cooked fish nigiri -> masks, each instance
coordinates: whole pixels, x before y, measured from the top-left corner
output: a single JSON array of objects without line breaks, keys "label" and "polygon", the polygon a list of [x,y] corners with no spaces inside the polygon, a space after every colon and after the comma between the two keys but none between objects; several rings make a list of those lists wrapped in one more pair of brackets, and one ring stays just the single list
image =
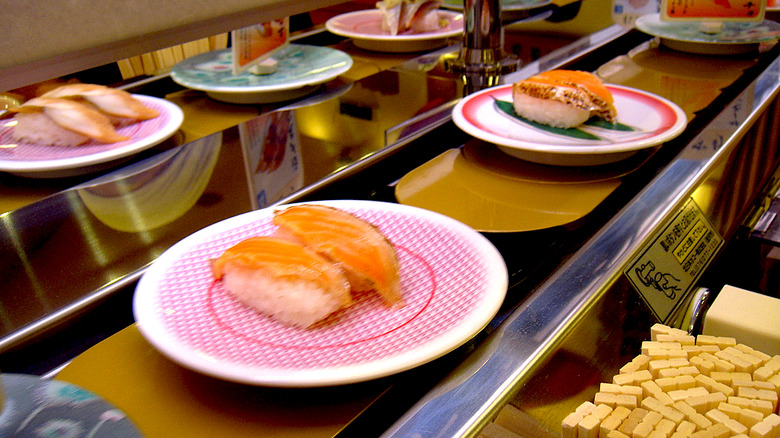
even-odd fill
[{"label": "cooked fish nigiri", "polygon": [[393,35],[397,35],[409,31],[413,33],[431,32],[440,29],[443,25],[439,15],[438,10],[443,4],[443,0],[383,0],[376,3],[376,6],[382,13],[381,29]]},{"label": "cooked fish nigiri", "polygon": [[376,3],[376,7],[381,11],[381,29],[384,31],[389,33],[394,36],[398,34],[402,7],[402,1],[392,0],[384,0]]},{"label": "cooked fish nigiri", "polygon": [[400,28],[403,31],[410,30],[414,33],[430,32],[440,29],[442,25],[438,10],[443,4],[443,0],[418,0],[411,2],[405,3],[405,7],[402,10],[400,21]]},{"label": "cooked fish nigiri", "polygon": [[[86,142],[89,138],[108,143],[113,143],[128,140],[128,137],[122,135],[117,132],[106,116],[88,106],[65,99],[40,97],[31,99],[19,107],[9,108],[9,112],[16,113],[17,124],[14,130],[14,135],[18,140],[53,145],[73,146]],[[69,131],[78,134],[78,136],[69,135]]]},{"label": "cooked fish nigiri", "polygon": [[547,78],[553,81],[578,87],[584,90],[590,97],[592,104],[591,110],[598,116],[610,122],[614,122],[616,117],[616,111],[612,94],[599,77],[589,72],[574,70],[551,70],[537,75],[536,77]]},{"label": "cooked fish nigiri", "polygon": [[244,240],[226,250],[212,264],[213,274],[238,301],[261,313],[287,324],[305,328],[325,318],[337,310],[347,307],[352,303],[349,284],[341,268],[324,257],[298,243],[285,239],[261,235]]},{"label": "cooked fish nigiri", "polygon": [[353,290],[358,291],[375,290],[389,307],[402,307],[404,303],[401,287],[399,262],[395,249],[389,240],[373,225],[345,211],[327,206],[309,205],[292,206],[276,212],[273,221],[278,227],[277,235],[297,240],[342,267]]},{"label": "cooked fish nigiri", "polygon": [[95,106],[98,110],[112,116],[135,120],[146,120],[154,118],[160,115],[158,111],[145,105],[126,91],[100,85],[92,84],[80,84],[70,84],[61,86],[42,95],[41,97],[47,97],[71,99],[83,99]]},{"label": "cooked fish nigiri", "polygon": [[613,98],[609,90],[598,77],[590,73],[581,71],[563,70],[554,70],[535,75],[513,84],[513,105],[517,114],[530,120],[556,127],[568,128],[580,125],[593,116],[600,117],[609,122],[614,123],[617,116]]}]

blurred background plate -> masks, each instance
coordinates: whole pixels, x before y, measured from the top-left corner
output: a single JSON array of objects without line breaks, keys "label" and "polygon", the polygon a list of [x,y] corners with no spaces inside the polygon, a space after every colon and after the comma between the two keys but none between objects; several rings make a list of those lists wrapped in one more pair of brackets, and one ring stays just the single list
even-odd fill
[{"label": "blurred background plate", "polygon": [[189,58],[174,66],[171,72],[171,78],[180,85],[205,92],[214,99],[232,103],[269,103],[302,97],[318,89],[318,85],[333,79],[348,71],[354,62],[348,54],[332,48],[297,44],[291,44],[273,56],[277,63],[277,69],[273,74],[259,75],[248,72],[234,75],[232,71],[232,54],[230,49],[212,51]]},{"label": "blurred background plate", "polygon": [[130,419],[121,411],[102,398],[76,385],[58,380],[50,380],[30,375],[5,373],[0,375],[4,397],[0,418],[0,437],[74,437],[111,438],[117,437],[130,438],[139,438],[143,436]]},{"label": "blurred background plate", "polygon": [[776,41],[780,36],[780,24],[769,20],[764,20],[758,23],[748,22],[725,22],[721,32],[713,34],[700,32],[700,21],[663,21],[658,14],[650,14],[639,17],[636,21],[636,28],[645,33],[660,38],[661,43],[672,49],[695,54],[737,54],[757,50],[760,43]]},{"label": "blurred background plate", "polygon": [[[552,0],[503,0],[501,3],[501,7],[502,11],[514,11],[532,9],[548,5],[552,3]],[[444,0],[443,8],[462,11],[464,7],[464,0]]]},{"label": "blurred background plate", "polygon": [[463,18],[462,14],[452,11],[439,10],[440,17],[447,20],[447,25],[437,31],[413,34],[391,35],[381,29],[382,12],[377,9],[369,9],[339,15],[330,19],[326,23],[327,30],[334,34],[351,38],[356,46],[368,50],[384,52],[414,52],[438,48],[447,45],[447,38],[459,36],[463,33]]},{"label": "blurred background plate", "polygon": [[121,159],[125,159],[136,153],[152,147],[171,137],[179,128],[183,121],[183,112],[178,106],[166,100],[150,96],[133,95],[147,106],[160,111],[159,116],[149,120],[134,123],[118,128],[117,132],[130,138],[129,140],[110,144],[93,141],[74,147],[59,147],[28,143],[16,143],[13,139],[13,119],[3,120],[0,124],[0,171],[4,171],[22,176],[44,178],[66,177],[94,172],[108,168]]}]

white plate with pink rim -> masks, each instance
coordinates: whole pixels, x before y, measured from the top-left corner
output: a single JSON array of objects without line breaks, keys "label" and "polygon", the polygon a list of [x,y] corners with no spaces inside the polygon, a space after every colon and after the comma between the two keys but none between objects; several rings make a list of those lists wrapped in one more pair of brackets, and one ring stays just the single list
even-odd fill
[{"label": "white plate with pink rim", "polygon": [[395,246],[400,260],[402,288],[406,305],[399,309],[389,309],[375,293],[356,293],[354,304],[326,323],[303,329],[282,324],[239,303],[211,275],[211,261],[232,245],[251,236],[272,234],[275,228],[271,221],[274,211],[284,206],[253,211],[218,222],[185,238],[161,255],[142,276],[135,293],[133,307],[140,332],[156,349],[179,365],[212,377],[259,386],[292,387],[315,387],[354,383],[387,376],[419,366],[451,352],[478,334],[494,317],[504,300],[508,279],[506,266],[499,252],[485,237],[461,222],[424,209],[385,202],[340,200],[317,202],[350,212],[377,226]]},{"label": "white plate with pink rim", "polygon": [[664,98],[641,90],[617,85],[605,84],[613,95],[618,121],[613,125],[594,119],[577,128],[558,129],[534,123],[517,116],[512,109],[512,85],[508,84],[483,90],[462,99],[453,110],[453,120],[458,127],[473,136],[495,145],[509,155],[535,163],[563,166],[588,166],[612,163],[625,159],[641,150],[654,147],[674,138],[687,127],[687,116],[679,106]]},{"label": "white plate with pink rim", "polygon": [[463,14],[454,11],[438,10],[441,18],[448,23],[437,31],[420,33],[404,33],[396,35],[392,35],[381,29],[382,12],[378,9],[368,9],[339,15],[331,18],[326,23],[326,29],[334,34],[351,38],[356,46],[367,50],[398,53],[407,52],[414,52],[438,48],[447,44],[447,39],[461,35],[463,31]]},{"label": "white plate with pink rim", "polygon": [[[502,11],[522,11],[545,6],[552,3],[552,0],[503,0],[501,3],[501,7]],[[444,0],[443,8],[462,11],[464,7],[465,0]]]},{"label": "white plate with pink rim", "polygon": [[91,140],[84,144],[72,147],[65,147],[28,143],[15,142],[13,138],[13,127],[16,122],[12,118],[0,121],[0,170],[22,176],[44,178],[64,177],[85,174],[106,168],[113,163],[154,146],[171,137],[179,128],[183,121],[183,112],[176,104],[163,99],[142,95],[132,95],[147,106],[159,111],[159,115],[153,119],[120,126],[117,132],[130,138],[125,141],[109,144]]}]

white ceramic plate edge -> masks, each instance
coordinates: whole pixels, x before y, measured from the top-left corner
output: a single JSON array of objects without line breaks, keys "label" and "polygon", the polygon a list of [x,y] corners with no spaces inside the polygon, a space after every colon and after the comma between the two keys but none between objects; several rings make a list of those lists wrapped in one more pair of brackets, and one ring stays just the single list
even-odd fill
[{"label": "white ceramic plate edge", "polygon": [[486,89],[466,97],[456,104],[452,114],[454,123],[467,133],[488,142],[507,147],[549,154],[582,155],[605,154],[614,154],[638,150],[654,146],[675,137],[681,133],[687,125],[687,117],[684,111],[677,105],[665,98],[640,90],[622,86],[607,84],[611,89],[623,89],[650,97],[664,104],[673,110],[677,118],[676,123],[662,134],[652,137],[650,141],[610,145],[606,147],[584,147],[580,145],[561,145],[541,144],[510,139],[485,131],[474,125],[463,116],[463,107],[472,99],[487,93],[492,93],[497,89],[511,87],[511,83]]},{"label": "white ceramic plate edge", "polygon": [[[355,39],[378,41],[393,41],[398,42],[427,40],[448,38],[462,34],[462,29],[454,29],[450,31],[429,32],[416,34],[402,35],[381,35],[367,34],[345,30],[335,25],[336,21],[350,15],[360,15],[379,14],[380,10],[370,9],[365,10],[350,12],[333,17],[326,21],[326,29],[332,33],[337,35]],[[444,14],[451,19],[463,19],[462,14],[457,12],[439,9],[439,12]]]},{"label": "white ceramic plate edge", "polygon": [[[539,0],[531,4],[524,4],[521,2],[517,3],[509,2],[504,2],[501,7],[502,11],[512,12],[517,11],[521,11],[533,9],[551,4],[553,0]],[[450,3],[446,3],[441,7],[445,9],[460,11],[463,11],[464,7],[463,4],[459,5],[455,5]]]},{"label": "white ceramic plate edge", "polygon": [[[139,438],[143,437],[135,421],[123,410],[102,396],[73,383],[55,378],[51,379],[35,375],[4,372],[0,376],[0,381],[3,387],[4,404],[0,409],[0,435],[5,436],[120,436],[124,438]],[[57,428],[57,424],[65,426],[61,429]],[[93,434],[87,433],[89,429]]]},{"label": "white ceramic plate edge", "polygon": [[[328,51],[337,52],[343,55],[343,64],[332,67],[327,75],[313,76],[309,78],[304,78],[286,83],[273,85],[263,85],[239,87],[223,86],[210,86],[191,82],[185,79],[179,78],[175,74],[171,74],[171,79],[180,85],[194,90],[208,92],[224,94],[237,94],[278,92],[294,90],[308,86],[322,84],[348,71],[352,67],[354,60],[347,54],[339,50],[326,47],[315,46],[319,49],[327,49]],[[220,51],[226,51],[230,49],[224,49]]]},{"label": "white ceramic plate edge", "polygon": [[[656,31],[650,22],[655,21],[661,24],[660,15],[659,13],[640,16],[636,21],[635,26],[641,31],[655,37],[675,42],[702,45],[725,46],[733,46],[756,45],[762,42],[772,41],[774,38],[758,38],[754,40],[746,41],[731,41],[701,40],[686,38],[679,35],[671,35]],[[673,21],[666,24],[671,24],[678,23],[683,26],[686,23],[690,23],[690,21]]]},{"label": "white ceramic plate edge", "polygon": [[158,279],[178,256],[189,248],[191,244],[207,240],[213,233],[230,229],[256,220],[258,216],[263,216],[274,207],[246,213],[223,220],[194,233],[175,244],[158,258],[140,279],[133,301],[133,309],[140,332],[158,351],[180,365],[200,373],[226,380],[260,386],[293,387],[313,387],[355,383],[383,377],[413,368],[440,357],[454,350],[473,337],[491,321],[503,302],[508,284],[508,275],[503,258],[495,247],[475,230],[460,222],[435,212],[405,205],[367,201],[323,201],[316,204],[329,205],[339,208],[357,208],[402,210],[447,225],[463,234],[472,236],[471,240],[483,255],[493,260],[487,264],[492,271],[486,275],[489,280],[485,299],[455,328],[445,333],[434,341],[428,342],[389,358],[343,367],[318,368],[292,372],[262,367],[251,367],[216,361],[204,356],[181,344],[166,329],[156,315],[156,296],[153,292]]}]

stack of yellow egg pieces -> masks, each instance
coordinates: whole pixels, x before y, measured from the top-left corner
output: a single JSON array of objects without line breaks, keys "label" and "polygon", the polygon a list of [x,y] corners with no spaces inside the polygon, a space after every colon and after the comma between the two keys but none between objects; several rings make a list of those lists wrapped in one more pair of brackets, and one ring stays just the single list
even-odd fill
[{"label": "stack of yellow egg pieces", "polygon": [[780,355],[771,356],[737,342],[734,338],[703,335],[693,336],[684,331],[656,323],[651,329],[651,340],[643,342],[641,354],[622,367],[611,383],[602,383],[592,402],[585,402],[562,421],[562,437],[567,438],[724,438],[728,437],[753,438],[780,438],[780,417],[778,413],[778,395],[780,391]]}]

